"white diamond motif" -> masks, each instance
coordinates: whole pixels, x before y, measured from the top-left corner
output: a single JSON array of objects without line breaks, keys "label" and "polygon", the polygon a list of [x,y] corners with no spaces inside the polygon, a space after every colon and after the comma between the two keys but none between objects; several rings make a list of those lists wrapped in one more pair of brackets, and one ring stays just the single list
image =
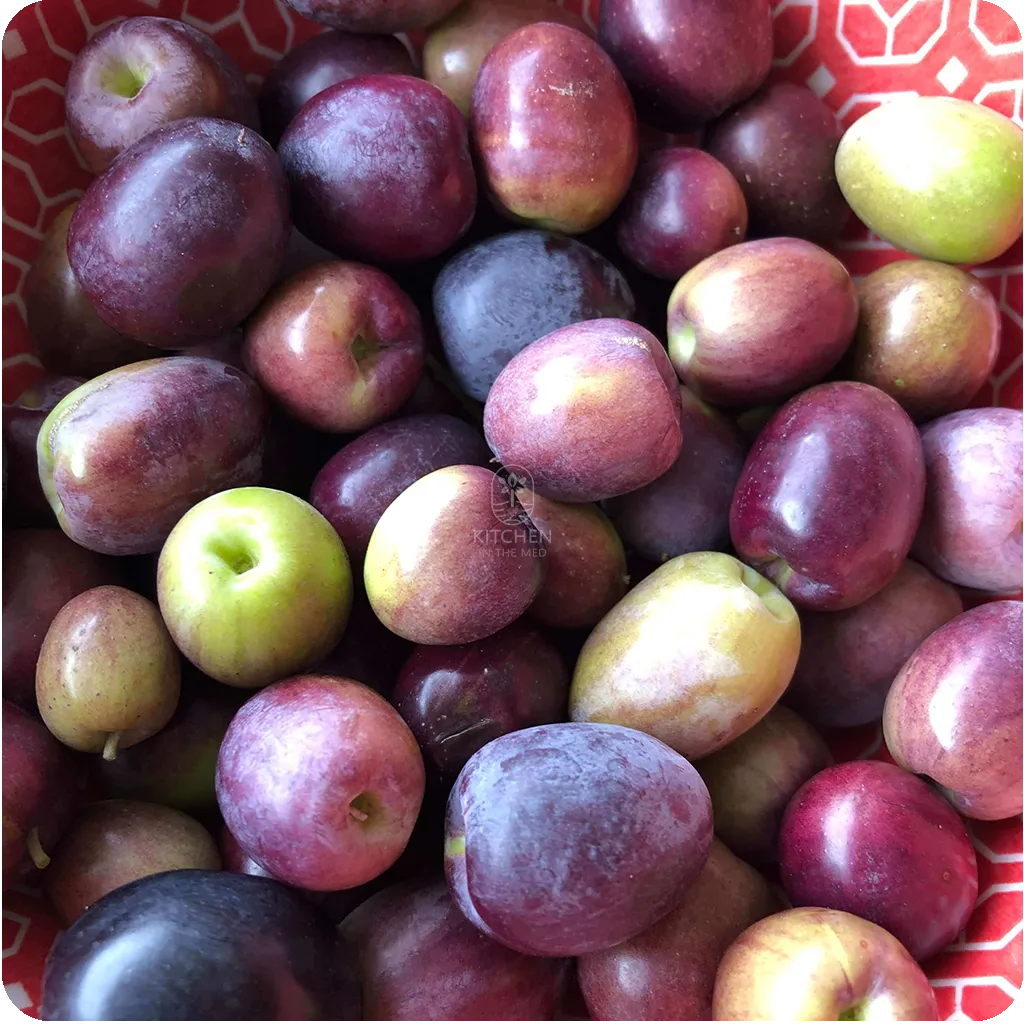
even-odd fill
[{"label": "white diamond motif", "polygon": [[825,65],[822,64],[807,78],[806,83],[808,87],[816,96],[820,98],[826,95],[836,84],[836,79]]},{"label": "white diamond motif", "polygon": [[24,987],[21,983],[15,982],[4,986],[6,994],[16,1008],[20,1010],[24,1010],[32,1005],[32,1001]]},{"label": "white diamond motif", "polygon": [[935,76],[947,92],[954,93],[969,75],[965,65],[954,55],[946,63]]}]

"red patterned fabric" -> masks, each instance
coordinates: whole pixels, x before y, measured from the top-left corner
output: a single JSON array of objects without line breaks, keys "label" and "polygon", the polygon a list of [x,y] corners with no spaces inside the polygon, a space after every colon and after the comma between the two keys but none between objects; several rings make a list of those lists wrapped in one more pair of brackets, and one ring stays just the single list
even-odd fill
[{"label": "red patterned fabric", "polygon": [[[18,13],[3,38],[3,394],[10,401],[40,373],[30,351],[19,290],[43,232],[64,205],[79,195],[92,178],[71,149],[64,122],[63,87],[73,55],[98,28],[119,17],[146,14],[179,17],[210,34],[246,72],[253,86],[280,55],[319,30],[274,0],[42,0]],[[845,126],[889,96],[904,93],[951,95],[990,106],[1022,123],[1021,30],[1003,10],[986,0],[774,0],[776,77],[807,84],[835,110]],[[979,905],[964,934],[947,950],[926,964],[944,1018],[984,1020],[999,1014],[1018,996],[1022,980],[1022,839],[1020,818],[1002,822],[969,824],[979,856]],[[13,1003],[34,1016],[39,999],[42,964],[59,927],[37,894],[19,888],[3,896],[3,982]],[[975,403],[1021,407],[1022,259],[1020,241],[1001,258],[974,271],[998,299],[1003,321],[1002,351],[993,377]],[[902,256],[859,225],[852,225],[836,250],[856,276]],[[877,726],[830,736],[837,758],[888,757]],[[593,21],[598,0],[566,0]]]}]

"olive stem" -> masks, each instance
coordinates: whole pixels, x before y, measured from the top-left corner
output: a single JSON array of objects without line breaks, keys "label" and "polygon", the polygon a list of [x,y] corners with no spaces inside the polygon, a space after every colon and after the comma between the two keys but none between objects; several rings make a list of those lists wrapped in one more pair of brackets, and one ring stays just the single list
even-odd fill
[{"label": "olive stem", "polygon": [[42,870],[49,866],[50,862],[50,858],[43,849],[40,840],[37,828],[32,828],[26,838],[26,848],[33,863],[38,869]]},{"label": "olive stem", "polygon": [[103,759],[107,761],[114,761],[116,758],[118,745],[121,735],[120,730],[109,734],[106,740],[102,753]]}]

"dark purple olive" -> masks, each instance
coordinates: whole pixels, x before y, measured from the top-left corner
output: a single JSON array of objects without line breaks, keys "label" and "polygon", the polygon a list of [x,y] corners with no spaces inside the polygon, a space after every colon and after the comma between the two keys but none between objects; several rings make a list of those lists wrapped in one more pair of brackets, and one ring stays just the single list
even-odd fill
[{"label": "dark purple olive", "polygon": [[669,147],[655,151],[642,160],[621,208],[616,235],[619,247],[626,256],[645,272],[674,282],[704,259],[724,248],[742,242],[746,236],[748,216],[744,195],[733,176],[718,160],[701,150],[685,147]]},{"label": "dark purple olive", "polygon": [[329,923],[299,895],[276,881],[223,871],[181,870],[150,876],[115,890],[92,905],[59,939],[47,959],[40,1016],[47,1021],[106,1020],[352,1020],[360,1017],[360,999],[345,949]]},{"label": "dark purple olive", "polygon": [[270,70],[264,79],[258,97],[262,134],[275,146],[285,130],[305,103],[328,87],[361,75],[376,74],[416,74],[410,53],[399,39],[391,35],[349,33],[338,30],[329,30],[313,37],[292,50]]},{"label": "dark purple olive", "polygon": [[795,236],[825,245],[837,236],[850,217],[850,209],[839,188],[834,171],[835,154],[842,131],[831,109],[806,87],[788,82],[775,82],[713,125],[705,148],[733,174],[747,201],[752,236]]},{"label": "dark purple olive", "polygon": [[105,322],[124,335],[157,347],[175,348],[210,339],[234,327],[255,308],[277,276],[288,242],[290,228],[287,186],[273,150],[257,133],[236,123],[209,118],[186,118],[158,128],[130,148],[91,184],[72,217],[68,235],[68,260],[85,294]]},{"label": "dark purple olive", "polygon": [[417,646],[402,670],[392,700],[424,751],[427,761],[441,776],[452,780],[476,751],[499,736],[528,727],[556,722],[567,718],[568,674],[559,653],[537,629],[517,624],[475,643],[452,646]]},{"label": "dark purple olive", "polygon": [[337,255],[367,262],[413,262],[437,256],[468,230],[476,207],[477,189],[465,119],[439,88],[407,75],[365,75],[327,88],[307,103],[285,131],[278,150],[291,191],[296,226],[313,241]]},{"label": "dark purple olive", "polygon": [[490,453],[479,430],[448,414],[423,414],[389,421],[370,429],[343,447],[323,466],[313,483],[309,500],[338,532],[350,557],[360,564],[374,528],[386,508],[412,483],[436,469],[462,464],[485,465],[490,461]]},{"label": "dark purple olive", "polygon": [[522,231],[500,234],[465,249],[448,262],[433,285],[433,309],[448,365],[464,392],[483,403],[493,382],[511,359],[527,345],[557,329],[580,321],[609,317],[632,319],[635,307],[632,293],[621,272],[599,253],[577,240],[544,231]]},{"label": "dark purple olive", "polygon": [[830,383],[803,392],[780,409],[761,432],[748,457],[734,495],[730,515],[730,534],[739,557],[767,576],[798,606],[824,611],[850,608],[875,595],[894,577],[910,548],[923,509],[925,481],[921,440],[909,417],[892,398],[876,388],[856,383]]}]

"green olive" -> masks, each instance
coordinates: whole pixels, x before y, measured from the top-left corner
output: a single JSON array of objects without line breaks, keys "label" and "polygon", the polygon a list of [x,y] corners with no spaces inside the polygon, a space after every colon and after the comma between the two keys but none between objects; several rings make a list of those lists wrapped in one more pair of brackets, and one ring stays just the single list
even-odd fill
[{"label": "green olive", "polygon": [[933,260],[957,264],[983,263],[1000,255],[1018,238],[1022,228],[1022,130],[1009,119],[990,109],[958,99],[941,97],[912,97],[887,102],[856,121],[842,138],[836,156],[836,174],[841,190],[855,213],[869,228],[900,249]]}]

